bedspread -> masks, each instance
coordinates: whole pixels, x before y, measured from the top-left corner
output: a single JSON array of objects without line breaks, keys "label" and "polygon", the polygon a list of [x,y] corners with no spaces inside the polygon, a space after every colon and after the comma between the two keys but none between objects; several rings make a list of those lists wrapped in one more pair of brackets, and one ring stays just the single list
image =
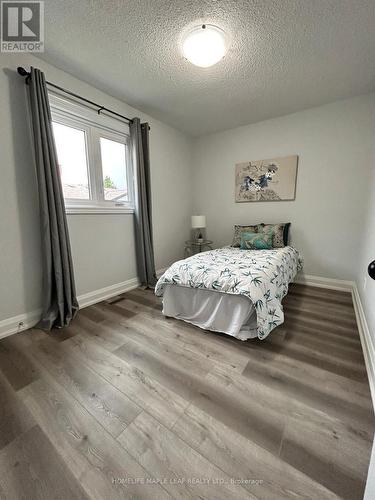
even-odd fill
[{"label": "bedspread", "polygon": [[210,290],[218,292],[245,296],[249,298],[254,305],[257,315],[257,334],[259,339],[264,339],[277,326],[283,323],[284,317],[281,301],[288,291],[288,286],[302,266],[302,260],[297,250],[291,246],[268,250],[242,250],[237,248],[227,247],[201,253],[180,261],[175,262],[159,279],[155,289],[155,295],[162,296],[166,285],[176,285]]}]

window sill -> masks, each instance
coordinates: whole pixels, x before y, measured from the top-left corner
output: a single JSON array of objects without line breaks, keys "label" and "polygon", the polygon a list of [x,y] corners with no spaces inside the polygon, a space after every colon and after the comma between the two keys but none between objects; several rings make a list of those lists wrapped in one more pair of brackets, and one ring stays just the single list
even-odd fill
[{"label": "window sill", "polygon": [[66,214],[70,215],[81,214],[134,214],[134,208],[120,206],[116,207],[112,206],[113,207],[89,206],[77,206],[71,205],[66,207]]}]

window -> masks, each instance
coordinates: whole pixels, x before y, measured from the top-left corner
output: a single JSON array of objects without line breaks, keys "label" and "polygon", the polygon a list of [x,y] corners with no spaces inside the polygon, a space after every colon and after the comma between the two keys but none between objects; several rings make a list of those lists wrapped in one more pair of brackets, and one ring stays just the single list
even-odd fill
[{"label": "window", "polygon": [[90,200],[90,195],[85,132],[85,131],[74,128],[57,122],[53,122],[53,130],[57,150],[59,170],[65,199],[73,199]]},{"label": "window", "polygon": [[126,178],[123,174],[126,169],[126,146],[122,143],[102,137],[100,137],[100,143],[104,192],[104,200],[114,200],[122,202],[128,201],[128,195]]},{"label": "window", "polygon": [[127,124],[106,116],[99,115],[93,110],[50,94],[53,130],[57,153],[59,169],[67,213],[80,213],[133,212],[133,178],[128,145],[129,135],[129,128]]}]

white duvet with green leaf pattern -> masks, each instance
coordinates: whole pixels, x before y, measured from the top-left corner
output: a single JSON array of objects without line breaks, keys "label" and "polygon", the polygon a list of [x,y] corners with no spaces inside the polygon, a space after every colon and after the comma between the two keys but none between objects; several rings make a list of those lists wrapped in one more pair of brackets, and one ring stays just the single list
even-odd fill
[{"label": "white duvet with green leaf pattern", "polygon": [[302,266],[302,261],[297,250],[290,246],[268,250],[242,250],[237,248],[227,247],[201,253],[175,263],[162,275],[157,284],[155,290],[155,295],[162,296],[166,285],[176,285],[237,295],[242,295],[248,297],[254,305],[257,315],[257,334],[260,339],[264,339],[277,326],[283,323],[284,317],[281,301],[288,291],[288,286]]}]

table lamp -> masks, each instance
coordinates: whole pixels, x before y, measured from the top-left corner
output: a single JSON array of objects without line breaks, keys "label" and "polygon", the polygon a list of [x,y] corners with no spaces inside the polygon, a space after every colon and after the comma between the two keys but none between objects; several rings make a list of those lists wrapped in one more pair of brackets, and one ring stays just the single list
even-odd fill
[{"label": "table lamp", "polygon": [[199,242],[203,242],[203,237],[201,229],[204,229],[206,226],[206,217],[203,215],[193,215],[191,218],[191,227],[196,230],[195,237],[196,241]]}]

